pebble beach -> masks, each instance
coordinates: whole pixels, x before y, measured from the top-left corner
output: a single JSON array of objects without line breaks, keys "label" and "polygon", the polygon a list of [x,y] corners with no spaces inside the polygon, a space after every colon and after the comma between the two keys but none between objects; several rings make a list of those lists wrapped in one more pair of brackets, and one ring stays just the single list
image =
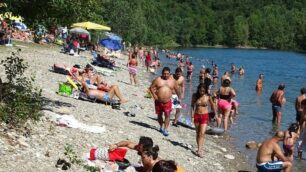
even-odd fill
[{"label": "pebble beach", "polygon": [[[120,110],[114,109],[110,106],[98,103],[94,103],[63,96],[57,94],[59,83],[66,82],[66,76],[64,75],[52,72],[52,65],[57,63],[72,66],[76,64],[84,66],[91,60],[91,56],[89,52],[81,52],[80,56],[72,56],[60,53],[60,47],[31,44],[22,44],[22,46],[6,47],[0,47],[0,61],[9,56],[19,48],[21,49],[20,55],[29,65],[26,75],[35,77],[34,85],[42,90],[42,94],[45,104],[42,110],[42,118],[37,122],[28,122],[26,129],[8,129],[5,124],[0,124],[0,154],[1,158],[0,165],[0,171],[6,172],[11,171],[21,172],[28,171],[62,171],[54,166],[59,158],[68,158],[64,155],[65,149],[65,145],[69,144],[80,159],[94,147],[108,147],[111,143],[116,143],[122,140],[130,140],[138,143],[139,136],[147,136],[152,138],[155,145],[158,145],[160,149],[159,155],[162,159],[173,160],[188,172],[220,172],[255,171],[255,168],[248,162],[246,157],[237,150],[231,143],[232,137],[226,133],[220,136],[208,135],[205,136],[204,152],[204,158],[199,158],[192,153],[196,148],[196,131],[182,126],[178,127],[170,126],[168,138],[164,136],[158,131],[159,127],[157,121],[157,117],[154,111],[154,104],[153,100],[149,98],[145,98],[146,90],[151,84],[150,78],[150,73],[140,66],[138,75],[139,85],[135,86],[129,84],[129,76],[126,65],[127,57],[125,54],[118,54],[114,60],[121,69],[119,71],[113,72],[114,76],[103,76],[106,82],[111,85],[118,85],[121,92],[128,102],[122,105]],[[70,128],[58,125],[50,118],[50,114],[65,115],[73,116],[78,121],[89,126],[95,126],[104,128],[105,132],[99,133],[90,132],[77,128]],[[140,157],[135,151],[129,150],[126,157],[131,163],[139,163]],[[71,168],[66,171],[86,171],[86,169],[77,164],[72,164]],[[0,76],[4,82],[5,75],[3,66],[0,66]],[[135,117],[124,115],[135,109]]]}]

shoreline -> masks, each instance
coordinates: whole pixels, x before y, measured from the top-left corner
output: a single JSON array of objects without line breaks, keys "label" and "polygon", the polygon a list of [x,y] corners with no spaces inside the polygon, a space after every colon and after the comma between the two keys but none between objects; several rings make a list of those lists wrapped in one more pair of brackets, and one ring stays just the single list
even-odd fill
[{"label": "shoreline", "polygon": [[[230,171],[254,171],[254,168],[246,161],[246,157],[239,152],[236,148],[227,141],[232,138],[229,136],[214,136],[206,135],[206,139],[204,147],[204,158],[199,158],[192,154],[196,144],[194,131],[183,127],[169,127],[170,134],[167,138],[158,132],[158,125],[154,111],[154,102],[150,99],[144,98],[145,90],[150,84],[150,73],[147,73],[143,67],[139,68],[138,80],[142,82],[137,87],[129,85],[129,75],[124,65],[126,62],[126,56],[121,56],[120,64],[123,69],[115,73],[115,76],[111,77],[103,76],[109,84],[118,84],[123,95],[130,101],[122,106],[121,110],[114,110],[110,106],[78,100],[72,98],[60,96],[55,93],[58,88],[58,83],[66,80],[64,75],[54,73],[49,71],[51,65],[55,63],[61,63],[69,65],[80,64],[84,67],[90,58],[88,54],[84,53],[79,57],[75,57],[59,53],[60,48],[47,47],[34,44],[21,44],[29,47],[22,47],[21,55],[30,65],[27,74],[33,74],[36,76],[35,85],[43,89],[43,97],[49,102],[43,109],[62,115],[72,115],[79,121],[91,126],[96,126],[105,127],[106,131],[101,134],[97,134],[83,131],[79,129],[69,128],[57,126],[46,117],[42,117],[42,119],[35,124],[29,122],[30,136],[23,136],[24,131],[14,131],[5,129],[4,125],[1,126],[0,144],[3,148],[0,152],[2,158],[1,165],[3,170],[8,171],[51,171],[58,171],[55,167],[56,161],[60,158],[65,158],[64,149],[66,144],[71,144],[73,149],[79,157],[88,152],[90,148],[100,146],[107,146],[112,143],[127,139],[137,142],[139,137],[143,135],[153,138],[154,144],[159,145],[160,149],[159,153],[161,158],[174,160],[187,171]],[[138,162],[139,157],[134,151],[128,151],[126,158],[133,163]],[[10,51],[16,47],[0,47],[2,53],[0,57],[1,60],[10,55]],[[133,105],[137,105],[141,108],[136,111],[136,117],[129,117],[124,115],[124,112],[130,111]],[[70,171],[87,171],[78,165],[72,164]],[[236,158],[233,160],[225,158],[224,155],[232,155]],[[3,69],[0,74],[3,78]]]}]

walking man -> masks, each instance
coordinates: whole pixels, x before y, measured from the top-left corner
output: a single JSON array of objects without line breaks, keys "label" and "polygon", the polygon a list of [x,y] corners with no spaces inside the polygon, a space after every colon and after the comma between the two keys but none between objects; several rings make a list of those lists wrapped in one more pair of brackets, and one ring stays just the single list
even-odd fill
[{"label": "walking man", "polygon": [[181,98],[180,102],[177,95],[176,95],[174,90],[173,89],[172,100],[172,109],[176,109],[175,118],[173,122],[173,126],[178,127],[177,123],[180,116],[180,114],[182,107],[182,100],[184,96],[184,78],[182,70],[178,66],[175,71],[175,74],[173,74],[173,78],[174,78],[178,86],[180,94],[181,94]]},{"label": "walking man", "polygon": [[[150,90],[155,101],[155,109],[156,113],[158,116],[158,122],[160,126],[160,132],[165,136],[169,136],[168,129],[170,122],[170,114],[172,110],[172,103],[171,99],[173,90],[178,96],[179,100],[181,100],[181,95],[178,89],[178,86],[174,78],[172,77],[171,76],[169,67],[164,67],[162,71],[162,76],[160,76],[153,80],[151,86],[150,85]],[[163,115],[162,117],[163,112],[165,115],[165,120],[163,120]]]}]

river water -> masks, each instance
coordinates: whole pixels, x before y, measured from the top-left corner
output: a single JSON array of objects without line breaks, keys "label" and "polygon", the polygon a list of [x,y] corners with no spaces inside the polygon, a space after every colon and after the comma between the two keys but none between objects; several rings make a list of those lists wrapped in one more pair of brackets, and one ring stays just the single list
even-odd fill
[{"label": "river water", "polygon": [[[295,112],[294,105],[295,99],[300,93],[300,88],[306,87],[306,54],[293,52],[283,51],[248,49],[229,49],[207,48],[191,48],[189,49],[177,49],[172,51],[176,52],[180,52],[191,57],[190,61],[194,64],[195,68],[191,82],[185,82],[185,99],[183,100],[190,108],[190,101],[192,93],[195,92],[198,82],[198,76],[201,66],[204,65],[211,68],[211,61],[213,61],[219,66],[219,77],[226,71],[230,71],[231,67],[231,63],[236,63],[237,70],[242,64],[245,69],[245,74],[242,78],[237,74],[231,75],[232,82],[232,86],[235,90],[237,95],[235,99],[240,102],[239,113],[230,129],[229,133],[234,139],[234,143],[242,153],[246,154],[250,162],[255,165],[256,154],[256,150],[246,150],[245,143],[251,140],[261,142],[265,139],[272,136],[276,129],[272,124],[272,115],[271,104],[269,98],[272,92],[277,88],[280,83],[286,84],[285,92],[286,102],[283,108],[283,116],[281,125],[281,129],[286,130],[290,123],[295,122]],[[174,59],[165,58],[165,54],[160,53],[161,60],[163,66],[167,66],[171,68],[172,74],[179,63]],[[264,86],[261,95],[257,94],[255,90],[255,83],[260,73],[264,73]],[[294,161],[294,171],[306,171],[306,159],[301,161],[297,160]],[[182,113],[189,116],[189,108]],[[159,76],[161,73],[160,68],[157,72]],[[306,158],[306,152],[303,157]],[[186,69],[184,74],[186,77]],[[221,84],[219,80],[218,86]],[[297,156],[295,152],[295,158]]]}]

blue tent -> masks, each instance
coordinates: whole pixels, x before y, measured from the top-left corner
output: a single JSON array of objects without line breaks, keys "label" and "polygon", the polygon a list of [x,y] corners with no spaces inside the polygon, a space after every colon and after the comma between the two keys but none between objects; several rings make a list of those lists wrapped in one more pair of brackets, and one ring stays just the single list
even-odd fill
[{"label": "blue tent", "polygon": [[105,47],[112,50],[116,51],[121,49],[122,48],[121,41],[115,40],[110,38],[107,38],[100,40],[99,43],[100,44]]},{"label": "blue tent", "polygon": [[113,40],[123,41],[121,40],[123,39],[119,36],[115,34],[110,32],[106,32],[105,34],[110,38]]},{"label": "blue tent", "polygon": [[14,25],[14,27],[22,31],[26,31],[27,30],[27,26],[23,23],[18,21],[15,21],[13,25]]}]

